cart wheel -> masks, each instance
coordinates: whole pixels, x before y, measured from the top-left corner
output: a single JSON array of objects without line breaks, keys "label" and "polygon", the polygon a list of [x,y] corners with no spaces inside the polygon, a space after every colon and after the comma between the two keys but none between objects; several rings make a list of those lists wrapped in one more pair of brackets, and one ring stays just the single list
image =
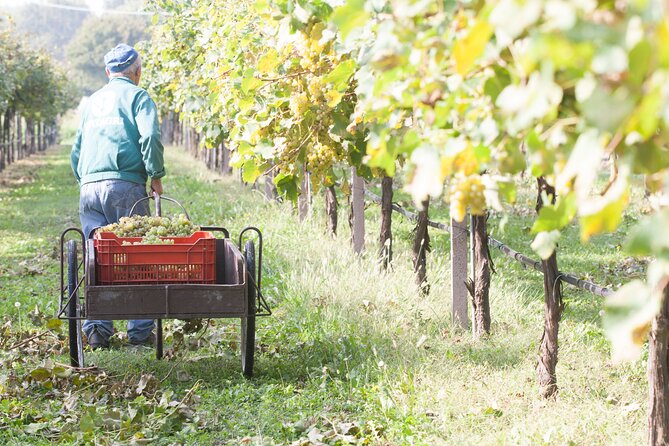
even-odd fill
[{"label": "cart wheel", "polygon": [[67,244],[68,278],[68,302],[67,309],[68,321],[70,364],[74,367],[84,367],[81,320],[77,319],[80,315],[80,305],[77,288],[78,284],[78,269],[77,242],[71,239]]},{"label": "cart wheel", "polygon": [[252,241],[247,241],[244,254],[246,260],[247,272],[247,276],[248,316],[241,319],[241,362],[243,375],[250,378],[253,374],[254,359],[255,339],[255,331],[256,293],[255,282],[256,278],[255,257],[255,249]]}]

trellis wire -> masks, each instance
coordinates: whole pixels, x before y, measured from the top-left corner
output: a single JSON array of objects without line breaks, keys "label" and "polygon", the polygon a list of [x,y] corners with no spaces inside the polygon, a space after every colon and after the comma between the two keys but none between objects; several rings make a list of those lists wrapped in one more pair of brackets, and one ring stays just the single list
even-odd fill
[{"label": "trellis wire", "polygon": [[[496,248],[509,257],[520,263],[525,267],[530,267],[544,274],[541,262],[533,259],[519,252],[514,250],[500,241],[488,236],[488,245]],[[558,277],[563,281],[575,287],[589,292],[596,295],[604,297],[611,295],[613,290],[579,278],[573,274],[568,273],[558,272]],[[394,202],[391,208],[413,222],[417,221],[417,214],[411,212],[403,208]],[[445,231],[450,233],[450,227],[442,223],[428,220],[428,226]],[[381,197],[366,189],[365,193],[371,200],[377,204],[381,202]]]}]

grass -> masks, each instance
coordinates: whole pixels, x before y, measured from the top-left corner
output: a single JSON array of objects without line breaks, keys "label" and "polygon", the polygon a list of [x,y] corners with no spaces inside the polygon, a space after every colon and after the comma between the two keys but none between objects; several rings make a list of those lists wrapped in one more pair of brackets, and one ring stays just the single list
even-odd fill
[{"label": "grass", "polygon": [[[265,201],[260,194],[229,178],[221,178],[176,149],[167,150],[166,195],[180,200],[196,223],[224,225],[235,236],[246,224],[261,227],[265,238],[264,289],[275,314],[258,320],[255,379],[245,380],[239,371],[238,320],[214,320],[206,332],[186,335],[187,345],[163,361],[155,361],[150,350],[130,353],[124,348],[86,354],[87,365],[97,365],[94,397],[70,380],[36,381],[34,371],[48,358],[65,363],[65,328],[53,329],[48,342],[11,350],[14,341],[42,331],[56,311],[58,290],[58,237],[63,228],[77,224],[78,191],[70,174],[66,148],[59,148],[21,162],[0,174],[0,310],[4,316],[3,335],[12,342],[0,342],[0,359],[12,367],[0,370],[0,397],[8,415],[0,415],[0,444],[40,444],[90,442],[105,444],[129,442],[118,427],[110,428],[101,412],[118,411],[122,419],[137,424],[133,441],[151,437],[150,444],[310,444],[308,438],[330,444],[361,444],[422,445],[459,444],[493,445],[640,444],[644,441],[647,393],[644,362],[612,366],[600,322],[601,299],[565,286],[567,306],[560,328],[559,393],[554,401],[540,399],[534,370],[543,324],[542,277],[493,251],[497,269],[491,293],[492,335],[479,343],[450,322],[448,236],[435,232],[427,271],[432,290],[428,296],[419,295],[414,285],[410,256],[412,224],[394,216],[395,258],[392,272],[380,272],[376,263],[374,241],[381,216],[373,204],[367,210],[368,251],[358,259],[351,254],[347,225],[341,223],[339,238],[325,237],[322,201],[315,197],[312,217],[299,225],[289,205]],[[626,217],[621,233],[599,237],[592,245],[580,246],[574,227],[561,239],[559,259],[561,270],[582,274],[604,285],[616,285],[642,269],[619,250],[624,231],[640,213],[636,208]],[[521,209],[531,206],[531,187],[504,226],[499,215],[491,218],[492,235],[525,253],[529,251],[531,216]],[[184,423],[166,429],[167,414],[158,411],[161,398],[179,402],[191,389],[196,397],[188,403],[194,414]],[[146,374],[160,381],[157,397],[118,390],[135,388]],[[168,347],[183,330],[180,321],[166,325]],[[79,437],[64,433],[68,415],[84,433]],[[431,210],[433,220],[447,221],[447,208],[441,203]],[[70,393],[81,399],[75,410],[62,409]],[[29,392],[22,392],[13,380],[27,377]],[[135,406],[144,411],[143,418],[131,417]]]}]

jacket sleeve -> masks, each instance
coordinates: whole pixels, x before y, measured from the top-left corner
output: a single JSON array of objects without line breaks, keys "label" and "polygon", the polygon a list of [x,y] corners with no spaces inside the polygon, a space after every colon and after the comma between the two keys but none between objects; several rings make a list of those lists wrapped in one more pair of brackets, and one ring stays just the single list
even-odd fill
[{"label": "jacket sleeve", "polygon": [[80,185],[80,178],[78,172],[78,164],[80,156],[82,134],[81,125],[76,134],[75,141],[72,147],[70,158],[72,170],[76,180]]},{"label": "jacket sleeve", "polygon": [[134,108],[135,119],[140,136],[139,143],[142,156],[146,172],[149,177],[153,179],[162,178],[165,174],[163,153],[164,149],[160,139],[161,138],[160,131],[157,108],[155,104],[146,91],[142,91],[136,100]]}]

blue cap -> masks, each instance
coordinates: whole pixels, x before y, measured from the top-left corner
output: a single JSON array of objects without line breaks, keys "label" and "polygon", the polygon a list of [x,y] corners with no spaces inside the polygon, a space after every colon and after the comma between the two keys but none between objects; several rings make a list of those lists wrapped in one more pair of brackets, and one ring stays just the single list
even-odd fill
[{"label": "blue cap", "polygon": [[126,44],[119,44],[104,56],[105,67],[111,72],[116,73],[123,71],[133,64],[140,54],[132,47]]}]

